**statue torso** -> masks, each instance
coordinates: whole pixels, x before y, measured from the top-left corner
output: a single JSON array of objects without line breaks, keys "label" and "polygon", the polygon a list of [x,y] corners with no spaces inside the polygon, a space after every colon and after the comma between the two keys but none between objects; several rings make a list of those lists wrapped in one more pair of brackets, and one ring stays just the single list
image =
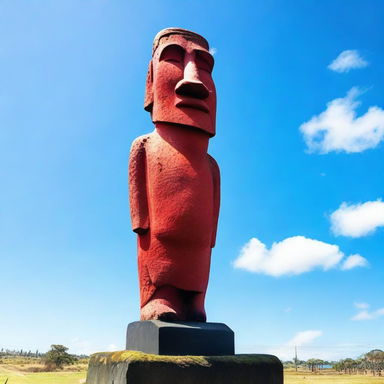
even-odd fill
[{"label": "statue torso", "polygon": [[147,137],[146,146],[147,182],[147,188],[151,234],[161,241],[180,242],[197,246],[204,246],[210,244],[212,233],[213,209],[213,184],[211,168],[207,152],[200,149],[198,143],[194,144],[194,136],[188,137],[188,145],[177,136],[164,138],[155,131]]}]

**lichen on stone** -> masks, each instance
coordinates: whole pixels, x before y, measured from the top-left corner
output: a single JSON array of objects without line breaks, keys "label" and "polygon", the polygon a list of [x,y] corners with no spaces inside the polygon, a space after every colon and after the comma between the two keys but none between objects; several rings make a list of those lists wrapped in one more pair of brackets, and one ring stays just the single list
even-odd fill
[{"label": "lichen on stone", "polygon": [[184,356],[178,356],[160,355],[148,354],[137,351],[128,351],[124,351],[95,353],[91,357],[90,364],[109,364],[107,363],[116,364],[126,362],[131,363],[140,362],[173,364],[184,367],[191,366],[196,366],[209,367],[215,363],[249,364],[262,363],[270,362],[276,358],[269,355],[254,355],[250,354],[226,356],[192,356],[188,355]]},{"label": "lichen on stone", "polygon": [[207,367],[211,365],[207,357],[201,356],[175,356],[161,355],[147,354],[142,352],[136,351],[116,351],[118,352],[103,353],[105,352],[93,354],[91,357],[91,364],[102,364],[113,363],[128,362],[132,363],[137,362],[154,362],[169,363],[178,365],[183,366],[198,365]]}]

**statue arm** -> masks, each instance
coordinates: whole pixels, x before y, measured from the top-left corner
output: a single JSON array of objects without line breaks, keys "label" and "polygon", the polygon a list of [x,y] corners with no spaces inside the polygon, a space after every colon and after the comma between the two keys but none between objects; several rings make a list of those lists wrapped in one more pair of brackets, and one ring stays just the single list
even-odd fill
[{"label": "statue arm", "polygon": [[208,154],[209,158],[212,175],[213,183],[213,199],[214,197],[213,206],[213,219],[212,236],[211,245],[212,249],[215,246],[218,222],[219,213],[220,205],[220,172],[219,167],[217,163],[214,158],[209,155]]},{"label": "statue arm", "polygon": [[147,194],[146,171],[146,151],[145,144],[147,140],[143,137],[139,137],[133,142],[130,153],[129,166],[129,186],[130,208],[132,227],[133,231],[139,234],[144,234],[149,228],[149,214]]}]

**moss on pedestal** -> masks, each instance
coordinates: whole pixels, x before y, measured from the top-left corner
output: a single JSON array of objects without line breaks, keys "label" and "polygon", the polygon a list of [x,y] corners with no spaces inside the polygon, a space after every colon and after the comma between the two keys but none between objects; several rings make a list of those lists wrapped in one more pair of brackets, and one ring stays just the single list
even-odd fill
[{"label": "moss on pedestal", "polygon": [[155,355],[134,351],[120,351],[107,353],[97,353],[91,356],[87,378],[87,384],[192,384],[196,383],[203,384],[283,384],[283,372],[281,363],[275,356],[267,355],[250,355],[214,356],[175,356]]},{"label": "moss on pedestal", "polygon": [[177,365],[183,367],[192,365],[209,366],[208,357],[198,356],[172,356],[160,355],[148,354],[137,351],[119,351],[115,352],[107,353],[103,352],[94,354],[91,356],[91,360],[95,363],[101,364],[116,363],[127,362],[131,363],[138,362],[153,362],[168,363]]}]

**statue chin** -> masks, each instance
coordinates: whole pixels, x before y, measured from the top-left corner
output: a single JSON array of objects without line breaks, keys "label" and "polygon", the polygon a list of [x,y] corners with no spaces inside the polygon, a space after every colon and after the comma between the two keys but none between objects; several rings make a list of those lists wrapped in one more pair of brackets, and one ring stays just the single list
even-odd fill
[{"label": "statue chin", "polygon": [[152,120],[154,124],[159,123],[167,123],[187,126],[193,128],[201,130],[206,133],[211,137],[215,136],[216,133],[215,128],[215,123],[214,119],[209,112],[204,112],[200,110],[189,108],[181,108],[175,107],[170,111],[169,109],[165,111],[159,110],[155,107],[152,116]]}]

